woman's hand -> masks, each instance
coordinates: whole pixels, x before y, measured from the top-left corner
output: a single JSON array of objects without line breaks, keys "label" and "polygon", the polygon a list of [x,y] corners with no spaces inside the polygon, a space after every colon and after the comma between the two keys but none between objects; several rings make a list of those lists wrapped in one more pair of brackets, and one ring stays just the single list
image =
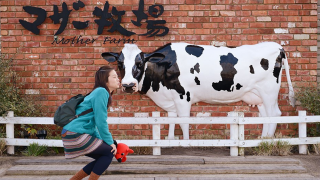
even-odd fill
[{"label": "woman's hand", "polygon": [[112,148],[111,152],[113,152],[113,155],[116,155],[117,151],[116,145],[114,144],[110,145]]}]

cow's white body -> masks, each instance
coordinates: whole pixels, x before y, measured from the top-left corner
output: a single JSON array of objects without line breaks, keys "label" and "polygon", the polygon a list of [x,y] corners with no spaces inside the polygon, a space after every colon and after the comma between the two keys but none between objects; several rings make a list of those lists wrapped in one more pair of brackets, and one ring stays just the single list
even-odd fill
[{"label": "cow's white body", "polygon": [[[280,116],[281,112],[279,109],[277,101],[281,83],[282,65],[278,79],[276,78],[273,71],[278,57],[282,48],[279,44],[271,42],[267,42],[254,45],[245,45],[240,47],[234,48],[207,46],[196,45],[203,48],[203,53],[199,57],[187,53],[185,47],[191,44],[183,43],[172,43],[171,48],[176,54],[177,59],[176,62],[180,71],[179,81],[181,85],[189,94],[189,101],[187,101],[185,96],[181,97],[175,89],[169,89],[160,83],[160,87],[158,91],[153,91],[151,87],[146,94],[149,97],[160,107],[169,112],[175,112],[181,117],[186,117],[190,116],[190,110],[192,104],[200,101],[212,104],[223,103],[229,103],[243,101],[252,106],[257,105],[261,116]],[[233,84],[229,90],[217,90],[213,88],[213,83],[223,82],[221,73],[223,69],[220,61],[222,56],[228,55],[230,53],[237,58],[237,62],[233,67],[228,65],[224,66],[226,71],[233,72]],[[136,45],[126,44],[122,52],[124,55],[124,63],[126,67],[132,67],[133,61],[130,55],[134,56],[141,52]],[[139,82],[133,77],[131,72],[126,69],[126,74],[122,80],[122,84],[126,84],[133,83],[138,84],[138,90],[141,91],[145,74],[142,76],[142,80]],[[276,124],[264,124],[262,136],[273,136],[276,128]],[[288,68],[285,68],[289,86],[289,95],[290,103],[294,106],[293,90],[289,75]],[[180,125],[183,131],[184,139],[189,139],[189,124],[184,125]],[[263,69],[261,63],[261,58],[268,59],[268,66],[267,70]],[[172,139],[174,135],[174,129],[171,124],[169,132],[169,138]],[[198,62],[199,71],[190,72],[190,68],[194,67]],[[283,58],[284,65],[288,66],[287,59]],[[146,62],[144,70],[146,70],[148,66],[150,62]],[[195,77],[201,83],[197,85],[195,82]],[[250,72],[250,68],[254,69],[254,73]],[[237,83],[241,86],[236,87]]]}]

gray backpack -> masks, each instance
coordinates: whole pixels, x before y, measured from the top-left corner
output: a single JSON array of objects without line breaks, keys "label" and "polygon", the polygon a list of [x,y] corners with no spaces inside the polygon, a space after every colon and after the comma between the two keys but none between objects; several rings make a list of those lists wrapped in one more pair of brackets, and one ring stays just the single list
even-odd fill
[{"label": "gray backpack", "polygon": [[77,115],[76,114],[76,107],[83,101],[86,96],[82,95],[83,94],[79,94],[75,96],[74,96],[61,105],[56,111],[54,115],[54,124],[63,127],[70,122],[75,119],[79,117],[89,113],[93,111],[93,109],[92,108],[85,111]]}]

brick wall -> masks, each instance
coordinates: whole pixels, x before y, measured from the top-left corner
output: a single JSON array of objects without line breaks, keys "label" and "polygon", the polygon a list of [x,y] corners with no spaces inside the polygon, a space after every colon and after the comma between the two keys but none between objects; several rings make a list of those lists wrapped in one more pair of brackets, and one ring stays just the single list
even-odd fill
[{"label": "brick wall", "polygon": [[[118,32],[111,33],[107,31],[110,27],[106,27],[101,35],[97,35],[97,26],[93,21],[98,18],[91,15],[96,6],[103,10],[104,0],[83,0],[85,7],[75,12],[72,7],[73,0],[1,0],[1,27],[2,43],[1,52],[15,55],[15,70],[19,72],[26,83],[25,94],[38,94],[42,99],[41,103],[47,107],[46,115],[51,116],[57,107],[74,94],[90,92],[94,79],[94,73],[99,67],[108,63],[99,56],[104,51],[120,52],[124,44],[103,44],[104,37],[109,36],[116,39],[124,37]],[[193,44],[227,46],[237,46],[265,41],[272,41],[280,43],[285,49],[290,66],[290,74],[295,90],[302,86],[313,85],[317,83],[317,0],[311,0],[158,0],[144,0],[144,13],[150,5],[159,4],[164,6],[164,13],[158,18],[148,18],[152,20],[166,19],[166,25],[170,30],[169,34],[163,37],[150,37],[134,35],[129,38],[137,40],[136,44],[145,52],[149,52],[170,42],[176,42],[185,41]],[[109,116],[124,117],[131,117],[138,112],[150,113],[154,111],[161,111],[161,116],[166,116],[166,113],[147,97],[134,94],[127,95],[119,91],[113,97],[113,106],[110,110]],[[99,38],[92,44],[82,45],[58,44],[52,45],[54,34],[59,28],[61,24],[54,24],[48,16],[53,15],[53,5],[58,5],[60,13],[64,1],[71,12],[66,29],[57,38],[70,38],[81,35],[85,39]],[[258,116],[257,107],[253,108],[242,102],[225,105],[211,105],[200,102],[192,106],[191,116],[195,116],[200,113],[205,113],[211,116],[226,116],[228,111],[242,111],[247,116]],[[125,28],[138,34],[146,33],[146,23],[143,19],[141,28],[133,25],[130,20],[137,20],[131,10],[137,10],[139,0],[109,0],[110,12],[113,5],[119,10],[127,11],[120,22]],[[22,9],[24,5],[30,5],[47,10],[47,18],[40,27],[40,35],[36,35],[25,29],[19,23],[19,18],[33,23],[37,16],[29,14]],[[151,126],[147,125],[110,125],[114,135],[137,135],[141,138],[149,138],[151,134]],[[229,137],[229,125],[223,124],[219,125],[190,125],[190,135],[201,134],[214,134],[223,138]],[[284,74],[279,97],[279,105],[284,116],[295,115],[301,107],[293,108],[288,104],[286,76]],[[246,130],[246,138],[255,137],[261,134],[262,125],[247,125]],[[297,125],[280,124],[276,130],[286,135],[296,134]],[[72,25],[71,21],[85,21],[90,20],[89,28],[82,30],[76,30]],[[167,134],[168,126],[164,125],[162,133],[163,137]],[[176,125],[176,134],[182,135],[180,128]],[[115,68],[117,64],[112,64]]]},{"label": "brick wall", "polygon": [[317,57],[318,61],[317,76],[317,81],[319,86],[320,80],[320,55],[319,57],[320,53],[320,34],[319,36],[320,28],[320,3],[318,0],[318,55]]}]

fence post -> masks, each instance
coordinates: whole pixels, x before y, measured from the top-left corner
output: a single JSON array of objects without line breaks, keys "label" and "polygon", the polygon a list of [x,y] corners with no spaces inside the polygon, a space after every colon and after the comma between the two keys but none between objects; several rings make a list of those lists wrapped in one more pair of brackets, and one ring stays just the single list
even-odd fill
[{"label": "fence post", "polygon": [[[14,136],[14,124],[12,123],[7,123],[6,126],[6,138],[12,138],[13,140]],[[14,154],[14,146],[12,145],[8,146],[7,147],[7,153],[10,154]],[[12,111],[8,111],[7,117],[9,118],[14,117],[14,112]]]},{"label": "fence post", "polygon": [[[306,117],[306,111],[299,111],[299,117],[300,117],[299,119],[301,120],[299,124],[299,138],[307,137],[307,127],[305,122],[304,122],[306,118],[305,115]],[[299,145],[299,154],[307,154],[307,145],[305,144],[301,145]]]},{"label": "fence post", "polygon": [[[152,127],[153,140],[160,140],[160,124],[153,124]],[[161,155],[161,147],[153,147],[153,155]],[[155,112],[157,111],[153,112],[152,113],[152,117],[160,117],[160,112]]]},{"label": "fence post", "polygon": [[[239,125],[239,129],[238,133],[239,141],[244,141],[244,124],[237,124]],[[239,147],[238,151],[238,155],[240,156],[244,156],[244,149],[243,147]],[[242,118],[244,117],[244,112],[238,112],[239,117],[243,117]]]},{"label": "fence post", "polygon": [[[230,140],[239,141],[238,138],[239,133],[238,132],[238,124],[230,124]],[[230,156],[238,156],[238,146],[233,146],[231,147],[230,148]],[[228,117],[238,117],[238,112],[229,112],[228,115]]]}]

